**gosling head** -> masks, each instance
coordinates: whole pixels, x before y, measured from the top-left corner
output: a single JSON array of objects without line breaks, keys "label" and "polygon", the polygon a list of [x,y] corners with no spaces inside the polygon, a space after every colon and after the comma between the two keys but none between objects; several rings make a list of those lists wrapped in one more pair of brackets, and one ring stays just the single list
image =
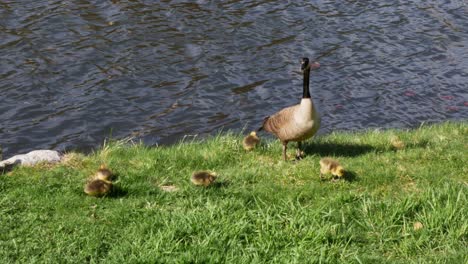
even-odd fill
[{"label": "gosling head", "polygon": [[320,67],[320,63],[318,62],[314,62],[310,63],[309,59],[306,57],[304,58],[302,58],[301,65],[301,71],[303,71],[317,69]]},{"label": "gosling head", "polygon": [[345,172],[344,168],[340,165],[336,167],[334,174],[339,177],[342,177],[343,176]]},{"label": "gosling head", "polygon": [[209,183],[211,183],[215,181],[216,180],[216,176],[214,175],[209,175],[208,179]]},{"label": "gosling head", "polygon": [[102,180],[107,181],[111,179],[112,177],[112,172],[103,164],[102,164],[96,173],[96,178]]},{"label": "gosling head", "polygon": [[252,131],[251,133],[250,131],[250,136],[256,137],[257,136],[256,131]]}]

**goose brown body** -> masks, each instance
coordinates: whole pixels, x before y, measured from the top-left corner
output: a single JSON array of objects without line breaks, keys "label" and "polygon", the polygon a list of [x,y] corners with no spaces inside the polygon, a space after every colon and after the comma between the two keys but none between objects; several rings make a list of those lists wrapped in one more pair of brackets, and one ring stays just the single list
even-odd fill
[{"label": "goose brown body", "polygon": [[316,133],[320,126],[320,118],[313,105],[311,99],[302,99],[300,104],[285,108],[271,116],[267,117],[264,122],[263,127],[264,130],[273,134],[283,142],[288,142],[292,141],[297,142],[305,140],[312,137]]}]

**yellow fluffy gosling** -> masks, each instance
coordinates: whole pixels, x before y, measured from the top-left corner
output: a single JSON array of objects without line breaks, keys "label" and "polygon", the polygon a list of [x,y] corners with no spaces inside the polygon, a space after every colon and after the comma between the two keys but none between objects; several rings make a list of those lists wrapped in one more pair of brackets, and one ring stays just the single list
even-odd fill
[{"label": "yellow fluffy gosling", "polygon": [[197,171],[199,172],[194,172],[191,177],[191,182],[195,185],[200,186],[204,186],[206,187],[210,185],[216,180],[216,176],[214,173],[206,171]]},{"label": "yellow fluffy gosling", "polygon": [[250,151],[250,150],[254,149],[259,142],[260,140],[255,131],[252,131],[250,134],[243,139],[243,147],[246,151]]},{"label": "yellow fluffy gosling", "polygon": [[393,148],[397,150],[401,150],[405,148],[405,143],[396,136],[395,136],[391,138],[390,142]]},{"label": "yellow fluffy gosling", "polygon": [[337,160],[330,158],[322,158],[319,163],[320,163],[320,178],[322,178],[324,174],[331,174],[335,177],[336,177],[340,178],[344,176],[345,171],[344,169]]},{"label": "yellow fluffy gosling", "polygon": [[111,181],[110,180],[112,176],[112,172],[103,165],[101,165],[101,166],[98,170],[94,176],[93,180],[92,180],[85,185],[84,190],[85,193],[91,196],[100,197],[105,195],[111,192],[113,186]]}]

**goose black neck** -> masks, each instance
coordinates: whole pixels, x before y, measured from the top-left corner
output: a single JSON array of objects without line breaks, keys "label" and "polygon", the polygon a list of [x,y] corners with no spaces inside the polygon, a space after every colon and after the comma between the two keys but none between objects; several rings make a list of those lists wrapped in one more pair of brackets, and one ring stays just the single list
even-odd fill
[{"label": "goose black neck", "polygon": [[310,72],[310,68],[305,70],[304,69],[303,76],[303,97],[301,98],[311,98],[309,88],[309,82]]}]

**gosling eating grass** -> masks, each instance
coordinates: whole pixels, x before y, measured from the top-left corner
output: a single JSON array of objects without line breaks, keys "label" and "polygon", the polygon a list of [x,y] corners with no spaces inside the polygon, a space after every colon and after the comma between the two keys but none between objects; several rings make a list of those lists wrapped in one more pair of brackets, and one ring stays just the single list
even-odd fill
[{"label": "gosling eating grass", "polygon": [[85,193],[91,196],[98,197],[104,196],[111,192],[112,190],[113,185],[111,181],[112,174],[110,170],[108,169],[103,165],[101,165],[101,166],[98,170],[94,176],[93,180],[92,180],[85,185],[84,190]]},{"label": "gosling eating grass", "polygon": [[197,171],[199,172],[194,172],[191,177],[191,182],[195,185],[200,186],[204,186],[206,187],[210,185],[216,180],[216,176],[214,173],[206,171]]},{"label": "gosling eating grass", "polygon": [[343,168],[337,160],[330,158],[323,158],[319,161],[320,165],[320,178],[322,179],[324,174],[331,174],[334,176],[333,180],[335,180],[335,177],[342,178],[344,176],[345,172],[344,168]]},{"label": "gosling eating grass", "polygon": [[255,148],[257,144],[258,144],[260,140],[255,131],[252,131],[250,134],[243,139],[243,147],[246,151],[250,151]]}]

